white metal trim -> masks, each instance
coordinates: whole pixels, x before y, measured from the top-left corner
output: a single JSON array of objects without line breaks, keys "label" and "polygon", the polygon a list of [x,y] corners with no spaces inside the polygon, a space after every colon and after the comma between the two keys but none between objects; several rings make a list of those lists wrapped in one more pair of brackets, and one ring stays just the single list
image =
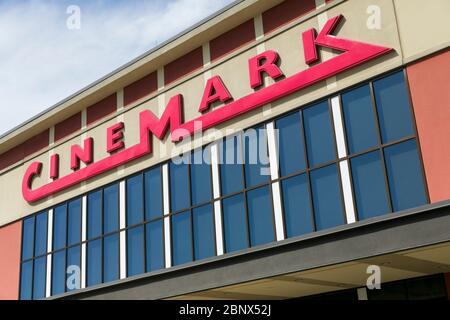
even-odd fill
[{"label": "white metal trim", "polygon": [[[50,297],[51,295],[51,288],[52,260],[52,254],[48,254],[47,256],[46,267],[46,297]],[[53,209],[48,210],[48,218],[47,239],[47,252],[52,252],[53,227]]]},{"label": "white metal trim", "polygon": [[340,103],[339,96],[336,96],[331,99],[331,103],[333,119],[335,134],[338,153],[338,158],[343,158],[347,156],[345,138],[341,112],[341,108]]},{"label": "white metal trim", "polygon": [[[120,229],[124,229],[126,226],[126,205],[125,207],[126,199],[126,190],[125,181],[121,181],[119,185],[119,201]],[[126,265],[126,232],[121,230],[120,235],[120,273],[120,278],[122,279],[126,278],[127,274]]]},{"label": "white metal trim", "polygon": [[356,222],[356,218],[353,200],[353,197],[351,184],[349,170],[348,161],[344,160],[339,163],[340,168],[341,180],[343,190],[345,209],[346,213],[347,223],[352,223]]},{"label": "white metal trim", "polygon": [[87,197],[86,195],[82,197],[82,243],[83,241],[81,248],[81,281],[80,285],[82,289],[86,287],[86,244],[85,242],[87,238]]},{"label": "white metal trim", "polygon": [[284,224],[284,220],[282,210],[281,199],[280,184],[278,181],[272,184],[272,195],[273,199],[274,217],[275,221],[276,237],[276,241],[280,241],[285,239]]}]

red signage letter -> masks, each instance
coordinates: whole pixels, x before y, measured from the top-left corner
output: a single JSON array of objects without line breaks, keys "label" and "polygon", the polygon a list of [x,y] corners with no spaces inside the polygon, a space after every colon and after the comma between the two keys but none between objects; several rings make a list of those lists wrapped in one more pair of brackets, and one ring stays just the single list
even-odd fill
[{"label": "red signage letter", "polygon": [[107,152],[109,153],[113,153],[113,152],[123,148],[124,146],[124,142],[120,140],[124,139],[123,138],[123,134],[122,130],[124,129],[124,122],[120,122],[108,128],[107,129]]},{"label": "red signage letter", "polygon": [[84,146],[82,149],[79,145],[75,145],[71,146],[71,169],[75,171],[76,170],[80,168],[80,161],[81,161],[86,164],[90,164],[93,160],[93,138],[88,138],[84,140]]},{"label": "red signage letter", "polygon": [[262,85],[263,83],[262,76],[262,72],[267,73],[272,79],[276,79],[284,75],[283,74],[276,64],[279,58],[278,53],[272,50],[268,50],[250,59],[249,58],[249,62],[250,84],[253,89]]},{"label": "red signage letter", "polygon": [[232,97],[219,76],[215,76],[207,81],[199,109],[200,112],[203,112],[209,109],[211,104],[217,101],[225,102],[233,98]]},{"label": "red signage letter", "polygon": [[54,180],[58,179],[59,177],[59,155],[57,154],[53,154],[50,159],[50,178]]}]

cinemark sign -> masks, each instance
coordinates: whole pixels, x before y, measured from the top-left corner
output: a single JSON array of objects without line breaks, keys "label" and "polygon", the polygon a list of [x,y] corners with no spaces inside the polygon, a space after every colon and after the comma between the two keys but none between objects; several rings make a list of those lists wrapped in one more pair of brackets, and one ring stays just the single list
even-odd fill
[{"label": "cinemark sign", "polygon": [[[75,145],[71,146],[70,166],[73,172],[63,177],[59,177],[59,154],[51,155],[50,164],[50,177],[53,181],[36,189],[32,189],[33,179],[41,175],[43,163],[39,162],[32,163],[27,169],[22,181],[22,191],[24,199],[31,203],[56,193],[139,158],[152,152],[152,134],[162,141],[170,129],[171,142],[178,142],[188,135],[192,135],[199,130],[203,131],[291,94],[332,76],[392,51],[393,49],[336,37],[331,34],[343,16],[341,15],[329,19],[318,35],[314,29],[306,30],[302,35],[304,50],[304,57],[307,64],[317,62],[319,58],[318,51],[319,46],[335,49],[342,52],[337,56],[284,79],[280,79],[284,74],[277,65],[279,57],[277,52],[270,50],[249,59],[250,86],[254,89],[261,88],[246,96],[229,103],[220,108],[207,112],[211,104],[219,101],[225,103],[232,100],[232,96],[219,76],[215,76],[207,81],[199,109],[203,114],[197,118],[183,123],[182,116],[183,103],[181,94],[172,96],[160,120],[149,110],[142,111],[139,116],[140,142],[126,149],[123,140],[124,123],[119,123],[107,128],[107,141],[106,150],[111,156],[93,163],[93,138],[88,138],[84,141],[83,146]],[[278,81],[272,85],[262,88],[264,73]],[[85,167],[80,169],[80,162],[86,163]]]}]

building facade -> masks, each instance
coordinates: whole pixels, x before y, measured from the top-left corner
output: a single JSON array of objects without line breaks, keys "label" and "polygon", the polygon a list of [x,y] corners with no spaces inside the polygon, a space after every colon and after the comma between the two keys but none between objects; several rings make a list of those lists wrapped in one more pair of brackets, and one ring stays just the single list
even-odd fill
[{"label": "building facade", "polygon": [[[450,2],[443,0],[424,2],[417,0],[248,0],[238,1],[0,137],[0,299],[361,299],[448,299],[450,295],[450,113]],[[381,289],[368,289],[365,285],[381,283]]]}]

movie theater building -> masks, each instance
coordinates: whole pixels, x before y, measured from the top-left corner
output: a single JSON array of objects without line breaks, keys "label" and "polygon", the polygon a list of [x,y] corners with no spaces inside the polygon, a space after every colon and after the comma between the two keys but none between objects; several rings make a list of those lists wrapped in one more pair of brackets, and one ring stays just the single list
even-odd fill
[{"label": "movie theater building", "polygon": [[[417,0],[243,0],[234,3],[10,131],[0,136],[0,299],[369,299],[447,299],[450,295],[450,67],[450,1],[444,0],[421,1]],[[379,283],[382,289],[370,289],[365,285]]]}]

